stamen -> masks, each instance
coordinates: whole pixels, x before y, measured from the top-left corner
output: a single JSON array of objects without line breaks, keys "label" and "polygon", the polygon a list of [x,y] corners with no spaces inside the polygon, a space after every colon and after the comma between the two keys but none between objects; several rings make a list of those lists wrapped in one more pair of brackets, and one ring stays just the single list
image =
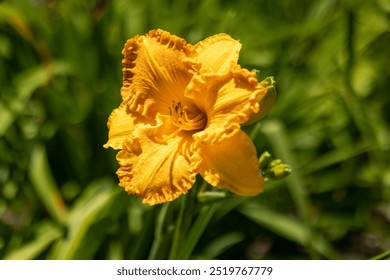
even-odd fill
[{"label": "stamen", "polygon": [[180,101],[176,103],[177,102],[173,101],[172,105],[169,109],[172,123],[183,130],[190,131],[195,130],[199,130],[205,127],[206,123],[206,118],[205,114],[199,111],[199,113],[197,114],[190,114],[195,116],[191,117],[190,116],[188,112],[188,106],[186,106],[182,107],[182,105]]}]

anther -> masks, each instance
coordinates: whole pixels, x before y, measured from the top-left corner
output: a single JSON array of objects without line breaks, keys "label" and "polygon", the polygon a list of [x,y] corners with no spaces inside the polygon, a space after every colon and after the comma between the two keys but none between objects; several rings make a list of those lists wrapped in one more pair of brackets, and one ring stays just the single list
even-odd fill
[{"label": "anther", "polygon": [[206,121],[205,115],[199,111],[199,113],[197,114],[193,114],[192,113],[193,117],[189,117],[188,110],[188,106],[182,106],[181,101],[177,102],[177,103],[173,100],[172,105],[169,109],[172,122],[174,125],[183,130],[189,131],[203,129],[201,128],[205,127]]}]

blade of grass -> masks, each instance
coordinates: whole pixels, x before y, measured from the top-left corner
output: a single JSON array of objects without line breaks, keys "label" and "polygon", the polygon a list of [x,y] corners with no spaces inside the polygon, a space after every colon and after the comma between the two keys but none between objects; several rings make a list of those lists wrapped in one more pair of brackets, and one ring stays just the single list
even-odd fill
[{"label": "blade of grass", "polygon": [[29,173],[33,186],[39,197],[51,216],[52,216],[54,220],[62,224],[64,224],[67,217],[67,211],[66,206],[60,193],[57,187],[49,166],[45,149],[43,145],[38,144],[34,148],[32,152]]},{"label": "blade of grass", "polygon": [[288,136],[287,136],[283,126],[279,121],[275,120],[269,120],[264,123],[263,129],[270,141],[276,154],[285,162],[292,166],[293,171],[286,180],[290,193],[298,210],[301,217],[306,221],[308,220],[309,216],[309,202],[300,171],[296,166],[298,166],[295,162],[294,158],[290,150],[290,145],[288,142]]},{"label": "blade of grass", "polygon": [[74,259],[78,252],[89,228],[98,221],[101,216],[102,211],[104,211],[106,207],[109,207],[114,200],[115,196],[117,192],[110,188],[102,189],[102,185],[106,182],[95,182],[90,184],[84,193],[84,197],[81,197],[69,214],[67,221],[68,227],[69,227],[68,238],[64,240],[58,249],[57,254],[53,257],[56,259]]},{"label": "blade of grass", "polygon": [[325,168],[330,166],[347,160],[357,156],[363,153],[370,151],[370,149],[374,149],[373,147],[369,147],[365,144],[358,144],[353,147],[346,147],[342,150],[335,150],[319,156],[315,161],[311,161],[310,164],[304,166],[304,170],[301,171],[305,174],[309,174],[314,172]]},{"label": "blade of grass", "polygon": [[[314,243],[312,233],[313,232],[309,208],[310,210],[310,201],[304,184],[303,175],[300,170],[291,151],[290,145],[286,131],[281,122],[276,120],[270,120],[265,123],[263,129],[269,140],[275,152],[281,159],[292,167],[292,172],[286,180],[290,194],[298,211],[300,219],[303,221],[307,230],[307,235],[304,240],[304,246],[308,248],[312,259],[316,259],[319,257],[316,252],[318,252],[318,243]],[[317,246],[317,249],[312,247]]]},{"label": "blade of grass", "polygon": [[148,259],[157,259],[160,254],[161,248],[164,242],[166,233],[165,231],[167,220],[168,212],[171,211],[172,205],[172,203],[167,203],[163,205],[162,206],[158,214],[156,224],[154,238],[152,246],[149,255]]},{"label": "blade of grass", "polygon": [[56,240],[60,238],[64,234],[58,227],[51,223],[45,222],[38,226],[36,233],[37,237],[30,242],[17,249],[10,252],[5,256],[4,260],[29,260],[34,259],[51,244]]},{"label": "blade of grass", "polygon": [[33,33],[29,25],[25,19],[22,13],[21,13],[15,8],[12,5],[1,3],[0,8],[0,24],[4,23],[3,22],[7,23],[15,29],[22,37],[28,41],[32,41],[33,39]]},{"label": "blade of grass", "polygon": [[336,253],[332,247],[324,238],[317,234],[313,234],[308,226],[296,219],[273,211],[264,207],[260,207],[256,204],[246,203],[239,207],[238,211],[245,216],[256,223],[270,230],[283,237],[306,247],[309,239],[311,245],[314,250],[330,259],[336,259]]},{"label": "blade of grass", "polygon": [[231,247],[245,239],[245,235],[241,232],[237,232],[235,231],[233,232],[229,232],[218,237],[211,241],[205,249],[204,252],[205,257],[209,259],[217,258],[219,255]]},{"label": "blade of grass", "polygon": [[203,233],[210,221],[219,205],[220,204],[216,203],[209,206],[205,206],[201,208],[199,215],[190,229],[183,243],[182,250],[180,254],[178,255],[178,259],[182,259],[186,260],[190,258],[197,244]]},{"label": "blade of grass", "polygon": [[[125,248],[125,253],[126,251],[125,257],[129,259],[148,259],[149,255],[147,250],[149,249],[153,241],[155,228],[156,214],[157,213],[156,208],[149,208],[143,213],[142,217],[143,221],[142,226],[139,232],[134,237],[134,243],[129,246],[131,248]],[[129,223],[131,222],[129,219]]]},{"label": "blade of grass", "polygon": [[183,220],[186,207],[187,196],[186,196],[182,198],[180,206],[180,210],[178,218],[176,221],[175,226],[172,243],[169,255],[169,259],[176,259],[178,254],[181,243],[184,236],[183,227]]},{"label": "blade of grass", "polygon": [[384,252],[378,255],[371,258],[371,260],[390,260],[390,251],[385,251],[387,252]]}]

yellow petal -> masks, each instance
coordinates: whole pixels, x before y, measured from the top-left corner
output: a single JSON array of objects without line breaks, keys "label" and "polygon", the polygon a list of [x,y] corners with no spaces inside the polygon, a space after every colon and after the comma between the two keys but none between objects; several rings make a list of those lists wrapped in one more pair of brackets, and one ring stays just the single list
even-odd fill
[{"label": "yellow petal", "polygon": [[122,60],[123,70],[123,85],[121,91],[123,100],[128,103],[130,109],[150,119],[154,119],[157,112],[169,115],[169,107],[173,100],[182,100],[185,89],[192,76],[196,64],[189,59],[196,54],[193,46],[185,42],[187,41],[162,30],[153,30],[143,36],[137,36],[127,41],[122,52],[124,59]]},{"label": "yellow petal", "polygon": [[[109,130],[108,140],[104,147],[106,148],[110,147],[116,149],[121,149],[123,143],[127,137],[131,136],[136,124],[142,122],[147,123],[146,119],[140,115],[131,111],[128,107],[126,103],[122,102],[122,104],[110,114],[107,125]],[[151,121],[152,124],[155,124],[155,121]]]},{"label": "yellow petal", "polygon": [[231,66],[237,64],[240,48],[241,50],[241,45],[239,41],[232,39],[229,35],[225,34],[219,34],[209,37],[195,45],[195,49],[197,50],[198,54],[198,59],[202,64],[201,71],[206,72],[213,72],[223,74],[230,70]]},{"label": "yellow petal", "polygon": [[247,122],[251,114],[258,112],[259,108],[258,102],[266,92],[266,89],[258,84],[255,73],[237,67],[236,69],[224,75],[203,74],[202,76],[196,75],[192,80],[187,90],[186,94],[207,116],[207,124],[204,130],[194,134],[194,139],[205,141],[211,143],[218,143],[224,139],[232,136],[240,130],[240,124]]},{"label": "yellow petal", "polygon": [[201,174],[204,179],[212,185],[216,187],[225,188],[229,189],[238,195],[247,196],[256,195],[262,191],[264,180],[259,174],[258,162],[256,154],[256,150],[250,138],[244,132],[240,131],[230,138],[226,139],[218,144],[208,144],[206,143],[200,144],[200,152],[202,157],[201,170]]},{"label": "yellow petal", "polygon": [[125,143],[122,151],[118,153],[117,157],[120,167],[117,172],[120,181],[119,185],[125,188],[128,193],[137,195],[143,197],[143,203],[152,205],[166,202],[174,199],[183,194],[187,193],[195,181],[196,174],[195,170],[200,163],[200,159],[194,151],[193,141],[190,133],[184,132],[174,133],[175,127],[171,125],[169,119],[162,116],[164,123],[159,123],[158,126],[154,126],[139,124],[134,132],[134,137],[128,139]]},{"label": "yellow petal", "polygon": [[122,103],[119,108],[114,110],[109,117],[107,125],[109,130],[108,140],[104,147],[106,148],[111,147],[115,149],[122,149],[122,143],[124,142],[125,138],[130,136],[134,128],[135,122],[137,121],[135,116],[128,110],[126,104]]}]

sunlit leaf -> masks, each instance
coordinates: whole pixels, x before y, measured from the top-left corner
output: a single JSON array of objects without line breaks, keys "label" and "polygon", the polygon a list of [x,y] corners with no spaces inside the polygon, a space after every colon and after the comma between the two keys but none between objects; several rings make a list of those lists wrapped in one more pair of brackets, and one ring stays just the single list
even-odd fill
[{"label": "sunlit leaf", "polygon": [[[82,243],[88,231],[94,223],[98,222],[100,216],[107,207],[111,206],[113,199],[117,193],[110,188],[106,188],[111,184],[107,181],[103,180],[92,183],[87,188],[88,191],[84,192],[83,196],[79,199],[69,213],[66,223],[69,229],[67,238],[61,242],[59,247],[55,256],[56,259],[73,259],[80,252],[78,252],[82,247]],[[92,240],[87,240],[84,242],[89,242]]]}]

